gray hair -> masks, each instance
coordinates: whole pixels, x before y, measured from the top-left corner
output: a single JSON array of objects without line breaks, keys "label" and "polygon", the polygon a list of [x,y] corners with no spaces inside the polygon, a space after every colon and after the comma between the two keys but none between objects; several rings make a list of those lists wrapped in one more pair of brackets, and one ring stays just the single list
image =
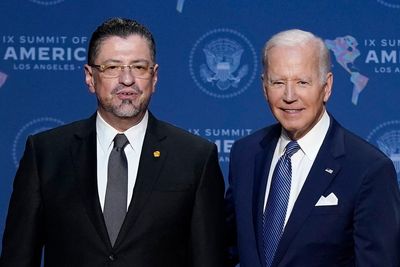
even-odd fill
[{"label": "gray hair", "polygon": [[293,29],[280,32],[271,37],[266,43],[263,50],[263,59],[262,61],[265,71],[268,67],[268,53],[270,49],[276,46],[287,46],[291,47],[296,46],[304,46],[310,43],[314,43],[319,52],[318,54],[319,62],[319,73],[322,85],[326,82],[327,73],[331,72],[331,63],[330,54],[329,50],[322,39],[309,32],[297,29]]}]

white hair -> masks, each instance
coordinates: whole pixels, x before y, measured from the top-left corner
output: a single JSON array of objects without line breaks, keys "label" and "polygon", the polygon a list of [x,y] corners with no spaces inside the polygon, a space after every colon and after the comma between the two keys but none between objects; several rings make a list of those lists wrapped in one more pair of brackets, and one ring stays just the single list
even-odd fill
[{"label": "white hair", "polygon": [[264,72],[268,67],[268,53],[270,49],[276,46],[286,46],[290,47],[297,46],[304,46],[311,43],[315,45],[318,50],[314,51],[319,54],[317,54],[319,61],[319,73],[322,84],[326,82],[327,75],[331,70],[331,63],[329,50],[322,39],[309,32],[297,29],[293,29],[280,32],[271,37],[266,43],[263,50],[263,60]]}]

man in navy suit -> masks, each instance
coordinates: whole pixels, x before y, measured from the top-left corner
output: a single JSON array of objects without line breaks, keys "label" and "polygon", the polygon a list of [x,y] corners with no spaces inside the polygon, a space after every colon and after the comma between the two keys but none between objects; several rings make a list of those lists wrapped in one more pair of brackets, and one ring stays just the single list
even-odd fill
[{"label": "man in navy suit", "polygon": [[151,33],[142,25],[133,20],[116,18],[104,22],[93,34],[89,45],[88,62],[85,66],[86,82],[91,92],[97,96],[98,110],[89,118],[31,136],[27,140],[25,152],[16,175],[6,223],[0,260],[0,267],[39,267],[44,249],[44,267],[161,267],[221,267],[223,259],[223,203],[224,189],[223,178],[218,163],[216,145],[155,118],[147,109],[157,81],[158,67],[156,63],[155,43]]},{"label": "man in navy suit", "polygon": [[394,166],[390,159],[373,146],[342,127],[326,110],[326,104],[331,94],[333,81],[329,52],[322,40],[311,33],[299,30],[288,30],[275,35],[265,45],[263,56],[264,71],[262,76],[265,96],[272,113],[278,122],[236,142],[232,148],[229,174],[230,186],[226,195],[229,229],[236,234],[230,236],[232,242],[230,263],[235,263],[235,256],[239,257],[241,267],[328,267],[332,266],[391,267],[400,267],[400,196]]}]

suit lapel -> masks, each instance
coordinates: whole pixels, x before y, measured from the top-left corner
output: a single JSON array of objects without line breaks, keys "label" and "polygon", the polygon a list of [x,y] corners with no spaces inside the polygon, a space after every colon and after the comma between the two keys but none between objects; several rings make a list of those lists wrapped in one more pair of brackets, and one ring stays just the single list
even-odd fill
[{"label": "suit lapel", "polygon": [[253,220],[254,226],[258,251],[260,262],[263,266],[265,265],[263,247],[263,228],[262,222],[264,206],[265,194],[267,181],[271,163],[276,145],[280,135],[281,130],[280,125],[275,125],[267,134],[260,143],[262,150],[257,153],[255,157],[254,175],[253,202],[253,213],[254,215]]},{"label": "suit lapel", "polygon": [[[318,200],[324,193],[326,189],[340,170],[341,167],[337,159],[340,156],[344,155],[344,145],[343,134],[340,127],[335,120],[331,117],[331,126],[320,149],[307,178],[296,201],[286,226],[282,237],[276,252],[273,266],[278,266],[278,264],[282,259],[294,237],[310,214]],[[327,172],[326,169],[331,169],[333,172]]]},{"label": "suit lapel", "polygon": [[162,142],[166,137],[159,128],[159,123],[150,112],[149,115],[149,119],[141,154],[138,172],[130,205],[124,222],[115,244],[116,248],[127,235],[129,230],[133,228],[133,225],[139,216],[144,206],[147,202],[148,197],[150,196],[154,185],[158,179],[160,171],[164,163],[168,153],[167,149],[163,146]]},{"label": "suit lapel", "polygon": [[94,227],[105,244],[110,244],[106,227],[104,221],[103,215],[100,204],[98,195],[97,178],[97,174],[96,127],[95,125],[96,121],[96,114],[94,114],[75,134],[75,140],[71,147],[71,153],[72,157],[78,184],[79,184],[80,192],[86,211]]}]

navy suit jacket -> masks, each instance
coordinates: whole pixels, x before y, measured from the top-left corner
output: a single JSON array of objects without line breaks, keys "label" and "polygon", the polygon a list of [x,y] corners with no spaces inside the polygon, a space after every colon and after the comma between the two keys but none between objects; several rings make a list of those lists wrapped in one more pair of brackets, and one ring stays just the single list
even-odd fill
[{"label": "navy suit jacket", "polygon": [[[3,248],[0,260],[0,267],[40,267],[42,246],[45,246],[44,263],[45,267],[130,267],[134,266],[147,267],[158,267],[162,266],[175,267],[221,267],[223,259],[223,203],[224,189],[223,178],[218,163],[216,145],[156,119],[150,114],[141,155],[137,178],[129,208],[114,247],[110,244],[99,200],[97,184],[96,137],[95,115],[90,118],[35,135],[28,138],[25,152],[16,175],[3,240]],[[159,157],[154,156],[154,151],[160,151]]]},{"label": "navy suit jacket", "polygon": [[[272,267],[328,267],[332,266],[389,267],[400,267],[400,196],[394,167],[392,161],[373,146],[343,128],[331,116],[331,125],[294,206],[285,228],[274,259]],[[231,150],[230,173],[230,186],[226,194],[227,214],[231,243],[237,244],[237,250],[231,248],[231,253],[237,251],[241,267],[264,267],[262,236],[262,215],[267,179],[273,154],[281,132],[281,126],[277,124],[263,129],[236,142]],[[327,196],[332,192],[338,197],[338,206],[315,206],[321,196]]]}]

